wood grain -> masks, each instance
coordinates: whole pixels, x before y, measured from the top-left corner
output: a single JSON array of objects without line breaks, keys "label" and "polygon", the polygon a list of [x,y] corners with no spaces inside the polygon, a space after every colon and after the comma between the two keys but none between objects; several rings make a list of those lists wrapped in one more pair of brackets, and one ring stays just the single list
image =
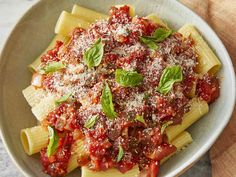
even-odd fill
[{"label": "wood grain", "polygon": [[[223,42],[227,49],[230,55],[234,65],[234,69],[236,69],[236,8],[236,1],[234,0],[179,0],[184,4],[195,11],[198,14],[204,18],[208,23],[216,32]],[[212,147],[210,151],[210,154],[212,166],[212,177],[236,177],[236,109],[234,109],[234,112],[230,121],[224,131]]]}]

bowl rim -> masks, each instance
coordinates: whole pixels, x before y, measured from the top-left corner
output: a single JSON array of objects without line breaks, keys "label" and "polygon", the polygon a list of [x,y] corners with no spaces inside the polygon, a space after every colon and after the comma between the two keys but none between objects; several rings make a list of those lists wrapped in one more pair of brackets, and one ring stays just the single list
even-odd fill
[{"label": "bowl rim", "polygon": [[[211,137],[199,150],[183,163],[180,167],[176,168],[171,172],[167,175],[167,177],[178,176],[182,174],[186,171],[198,161],[201,157],[203,155],[207,152],[219,136],[221,134],[228,123],[230,119],[233,112],[236,100],[236,87],[232,88],[232,93],[233,93],[231,102],[229,106],[230,107],[228,112],[226,113],[224,122],[218,126],[217,130]],[[193,11],[179,1],[173,1],[169,0],[169,2],[173,3],[187,13],[191,14],[195,17],[197,21],[202,21],[204,25],[206,25],[209,30],[209,32],[213,34],[214,36],[215,41],[219,44],[222,51],[220,51],[224,54],[225,58],[226,63],[227,61],[230,68],[228,68],[230,73],[231,80],[233,81],[233,85],[235,85],[236,86],[236,82],[234,69],[231,58],[230,57],[228,52],[223,43],[216,33],[215,32],[208,24],[205,20]],[[0,111],[0,135],[3,143],[7,152],[11,159],[19,170],[24,176],[30,176],[29,171],[21,167],[21,166],[18,159],[14,155],[14,153],[11,148],[2,127],[1,121],[4,116],[2,111]],[[17,21],[14,26],[11,30],[7,38],[4,43],[2,48],[0,52],[0,63],[1,63],[3,56],[3,54],[7,47],[7,45],[11,39],[11,37],[17,30],[17,28],[20,24],[34,9],[35,8],[41,4],[47,1],[48,0],[40,0],[36,2],[25,11]],[[0,87],[0,91],[2,92],[2,87]],[[0,73],[2,72],[0,69]]]}]

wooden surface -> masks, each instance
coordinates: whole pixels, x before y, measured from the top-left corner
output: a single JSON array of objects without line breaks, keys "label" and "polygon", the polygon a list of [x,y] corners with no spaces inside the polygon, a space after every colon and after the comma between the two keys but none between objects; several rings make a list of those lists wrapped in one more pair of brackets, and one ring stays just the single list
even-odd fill
[{"label": "wooden surface", "polygon": [[[234,65],[234,69],[236,70],[236,0],[179,0],[184,4],[193,10],[198,14],[204,18],[208,23],[216,32],[223,42],[227,49],[230,55]],[[217,141],[210,150],[210,154],[212,166],[212,177],[236,177],[236,109],[234,109],[234,112],[230,121],[226,128]]]}]

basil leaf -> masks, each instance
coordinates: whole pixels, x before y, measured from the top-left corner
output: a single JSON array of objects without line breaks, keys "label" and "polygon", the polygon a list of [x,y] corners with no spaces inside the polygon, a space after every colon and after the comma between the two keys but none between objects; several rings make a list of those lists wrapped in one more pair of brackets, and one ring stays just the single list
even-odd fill
[{"label": "basil leaf", "polygon": [[70,93],[63,95],[61,98],[55,101],[55,104],[58,105],[68,100],[69,98],[72,94]]},{"label": "basil leaf", "polygon": [[155,43],[160,42],[161,42],[171,35],[172,34],[172,30],[165,28],[160,28],[156,29],[154,33],[150,36],[144,36],[140,37],[140,41],[144,44],[148,46],[150,49],[154,50],[158,49],[158,45]]},{"label": "basil leaf", "polygon": [[105,87],[103,89],[101,99],[101,103],[103,111],[108,118],[112,119],[116,117],[117,115],[117,114],[114,109],[114,106],[112,100],[112,94],[108,84],[106,83],[105,82]]},{"label": "basil leaf", "polygon": [[135,118],[135,120],[140,122],[144,124],[146,124],[145,120],[144,120],[143,116],[137,115]]},{"label": "basil leaf", "polygon": [[173,124],[173,121],[170,121],[166,122],[162,125],[161,130],[161,134],[163,134],[165,130],[169,125]]},{"label": "basil leaf", "polygon": [[104,51],[104,45],[101,40],[101,38],[99,38],[93,45],[92,47],[87,50],[84,54],[83,58],[86,65],[90,68],[96,66],[97,66],[101,63]]},{"label": "basil leaf", "polygon": [[46,74],[54,72],[61,69],[65,68],[65,65],[63,63],[59,62],[51,62],[43,68],[42,69]]},{"label": "basil leaf", "polygon": [[92,116],[86,120],[86,123],[85,121],[84,127],[88,128],[88,129],[94,126],[98,118],[98,115],[93,115],[95,116]]},{"label": "basil leaf", "polygon": [[154,50],[158,49],[158,47],[155,41],[156,40],[151,39],[153,38],[144,37],[140,37],[140,41],[144,44],[148,46],[150,49]]},{"label": "basil leaf", "polygon": [[152,36],[155,40],[156,42],[160,42],[164,40],[172,34],[172,30],[165,28],[160,28],[156,29],[154,33],[153,32]]},{"label": "basil leaf", "polygon": [[121,69],[116,69],[115,76],[116,82],[122,86],[127,87],[134,87],[140,84],[143,80],[143,79],[142,75],[138,73],[135,71],[128,71]]},{"label": "basil leaf", "polygon": [[47,156],[49,157],[55,152],[58,147],[59,138],[57,133],[55,129],[50,126],[48,126],[49,136],[49,143],[47,147]]},{"label": "basil leaf", "polygon": [[120,162],[122,159],[124,155],[124,151],[122,147],[123,146],[119,146],[119,150],[117,158],[117,162]]},{"label": "basil leaf", "polygon": [[180,66],[173,66],[165,68],[160,79],[159,86],[158,84],[157,91],[160,92],[162,94],[166,95],[172,88],[174,83],[177,82],[181,82],[183,79],[182,70]]}]

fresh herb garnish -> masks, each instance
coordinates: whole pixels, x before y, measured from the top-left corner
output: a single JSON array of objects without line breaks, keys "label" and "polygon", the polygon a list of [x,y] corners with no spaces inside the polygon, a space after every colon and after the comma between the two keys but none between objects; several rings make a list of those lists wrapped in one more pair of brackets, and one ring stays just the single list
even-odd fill
[{"label": "fresh herb garnish", "polygon": [[143,80],[143,79],[142,75],[138,73],[135,71],[128,71],[121,69],[116,69],[115,76],[115,78],[116,82],[122,86],[127,87],[134,87],[138,85],[140,85]]},{"label": "fresh herb garnish", "polygon": [[140,41],[144,44],[149,48],[153,50],[154,50],[158,49],[158,45],[157,45],[156,41],[151,38],[143,36],[144,37],[140,37]]},{"label": "fresh herb garnish", "polygon": [[112,94],[108,84],[106,82],[102,92],[101,101],[102,109],[105,114],[108,118],[113,119],[117,116],[117,113],[115,112],[112,98]]},{"label": "fresh herb garnish", "polygon": [[174,83],[177,82],[181,82],[183,79],[182,71],[181,67],[177,65],[178,66],[173,66],[165,68],[161,76],[159,84],[157,88],[158,89],[156,90],[162,94],[166,95],[172,88]]},{"label": "fresh herb garnish", "polygon": [[85,125],[84,123],[84,127],[88,128],[88,129],[94,126],[99,116],[97,115],[93,115],[95,116],[92,116],[86,120]]},{"label": "fresh herb garnish", "polygon": [[158,45],[157,44],[158,42],[162,42],[164,40],[172,34],[172,30],[165,28],[161,27],[161,28],[156,29],[154,33],[150,36],[141,36],[140,39],[141,42],[146,45],[151,49],[154,50],[158,49]]},{"label": "fresh herb garnish", "polygon": [[165,130],[169,125],[173,124],[173,121],[170,121],[166,122],[162,125],[161,130],[161,134],[163,134]]},{"label": "fresh herb garnish", "polygon": [[83,58],[85,63],[89,68],[97,66],[101,63],[104,52],[104,45],[101,40],[101,38],[99,38],[93,45],[92,47],[87,50],[84,54]]},{"label": "fresh herb garnish", "polygon": [[54,104],[59,105],[64,102],[65,102],[69,99],[72,94],[70,93],[64,95],[59,99],[54,102],[56,103]]},{"label": "fresh herb garnish", "polygon": [[56,151],[58,147],[59,137],[56,131],[53,127],[49,126],[48,125],[49,137],[49,143],[47,147],[47,156],[49,157]]},{"label": "fresh herb garnish", "polygon": [[144,120],[143,116],[138,115],[135,117],[135,121],[138,121],[144,124],[146,124],[145,120]]},{"label": "fresh herb garnish", "polygon": [[123,146],[119,146],[119,150],[117,158],[117,162],[120,162],[122,159],[124,155],[124,151],[122,147]]},{"label": "fresh herb garnish", "polygon": [[50,63],[43,67],[42,70],[42,71],[46,73],[46,74],[54,72],[62,69],[66,67],[65,66],[62,62],[50,62]]},{"label": "fresh herb garnish", "polygon": [[153,34],[152,33],[152,38],[157,42],[161,42],[165,40],[167,38],[172,34],[172,30],[165,28],[158,28],[158,30],[157,28]]}]

